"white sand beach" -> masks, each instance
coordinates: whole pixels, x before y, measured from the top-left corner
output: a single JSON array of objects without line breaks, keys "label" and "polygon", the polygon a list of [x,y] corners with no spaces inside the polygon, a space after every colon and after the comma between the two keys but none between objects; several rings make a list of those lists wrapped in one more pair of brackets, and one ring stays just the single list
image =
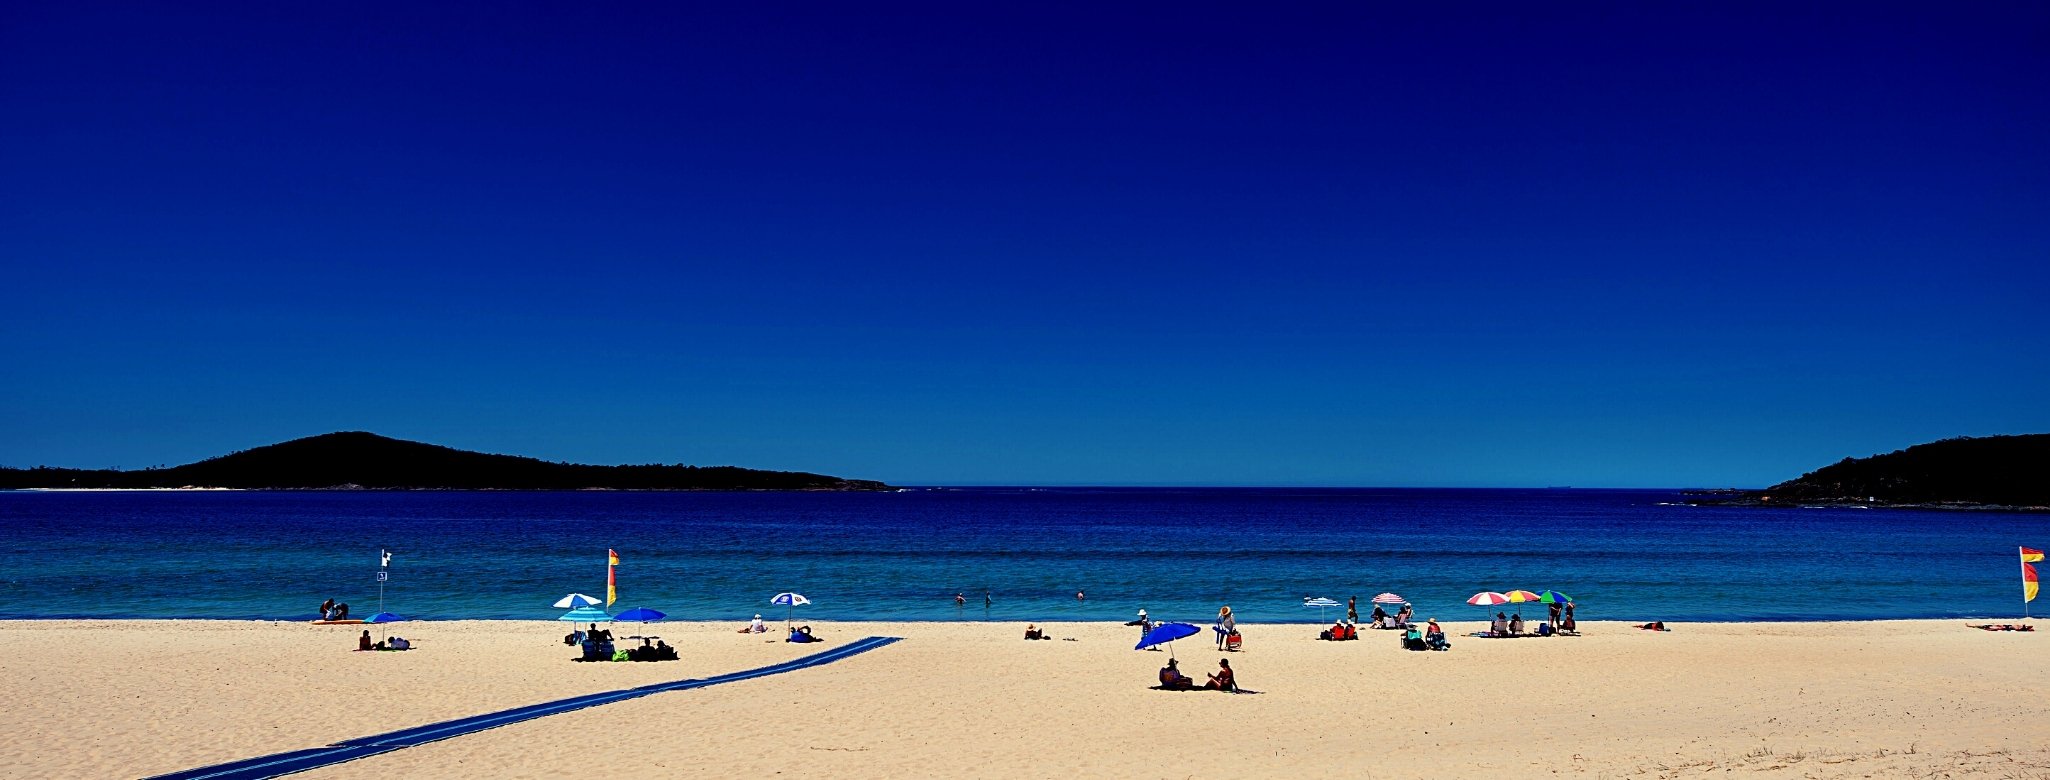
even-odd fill
[{"label": "white sand beach", "polygon": [[[1107,624],[1046,624],[1058,641],[1022,641],[1023,623],[812,624],[830,643],[805,647],[733,632],[739,623],[664,623],[653,631],[681,649],[682,662],[574,664],[562,623],[485,621],[395,624],[418,648],[406,653],[351,653],[359,628],[244,621],[0,621],[0,668],[11,700],[0,723],[0,777],[140,777],[575,695],[757,667],[869,635],[904,636],[905,641],[818,668],[688,691],[666,693],[516,724],[309,772],[305,778],[648,776],[739,777],[1289,777],[1323,773],[1357,777],[1683,777],[1725,772],[1776,777],[2050,777],[2050,635],[1968,631],[1962,621],[1676,624],[1665,634],[1588,621],[1582,638],[1495,640],[1457,638],[1450,653],[1403,652],[1393,632],[1368,632],[1360,642],[1318,642],[1314,625],[1245,625],[1246,649],[1230,656],[1249,695],[1149,691],[1166,653],[1133,651],[1136,629]],[[1176,643],[1176,654],[1199,680],[1220,658],[1207,633]],[[1460,634],[1477,624],[1447,623]]]}]

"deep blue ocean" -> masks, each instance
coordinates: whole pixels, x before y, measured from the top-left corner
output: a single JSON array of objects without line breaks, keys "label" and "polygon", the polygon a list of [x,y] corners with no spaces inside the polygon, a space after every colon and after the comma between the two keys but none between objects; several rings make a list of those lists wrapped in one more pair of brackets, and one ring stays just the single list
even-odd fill
[{"label": "deep blue ocean", "polygon": [[1319,611],[1299,606],[1306,596],[1367,599],[1386,590],[1405,595],[1425,618],[1480,619],[1485,611],[1463,604],[1475,591],[1552,588],[1574,596],[1582,619],[1689,620],[2008,617],[2021,611],[2017,544],[2050,548],[2050,515],[1837,509],[1689,507],[1676,492],[1615,490],[985,489],[871,493],[383,492],[0,492],[0,618],[97,617],[310,619],[324,597],[340,598],[360,617],[376,611],[379,550],[393,552],[384,606],[411,619],[555,617],[551,603],[571,591],[604,596],[606,549],[620,553],[620,609],[646,605],[683,620],[781,617],[766,599],[780,591],[799,591],[814,601],[798,617],[825,620],[1127,620],[1142,606],[1155,617],[1207,623],[1223,603],[1249,622],[1317,620]]}]

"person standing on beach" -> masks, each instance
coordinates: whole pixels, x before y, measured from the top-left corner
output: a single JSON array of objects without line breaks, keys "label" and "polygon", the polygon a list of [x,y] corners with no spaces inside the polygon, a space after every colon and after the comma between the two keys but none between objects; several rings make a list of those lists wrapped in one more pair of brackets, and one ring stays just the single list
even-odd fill
[{"label": "person standing on beach", "polygon": [[1226,638],[1236,630],[1235,618],[1230,607],[1226,605],[1221,607],[1217,621],[1216,630],[1217,649],[1224,650]]},{"label": "person standing on beach", "polygon": [[1562,610],[1562,604],[1555,600],[1549,607],[1549,612],[1548,621],[1555,634],[1561,626]]},{"label": "person standing on beach", "polygon": [[1356,625],[1358,621],[1358,616],[1356,606],[1357,596],[1355,595],[1348,598],[1346,618],[1348,623]]}]

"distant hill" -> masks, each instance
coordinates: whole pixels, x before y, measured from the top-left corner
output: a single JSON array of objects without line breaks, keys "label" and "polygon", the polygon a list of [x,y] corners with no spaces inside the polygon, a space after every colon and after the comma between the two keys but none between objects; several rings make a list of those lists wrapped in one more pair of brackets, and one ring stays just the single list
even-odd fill
[{"label": "distant hill", "polygon": [[269,445],[172,468],[124,471],[50,468],[0,468],[0,489],[55,488],[158,488],[203,487],[255,489],[448,489],[558,490],[597,489],[644,490],[887,490],[885,483],[798,472],[765,471],[725,466],[646,465],[602,466],[554,463],[526,457],[479,453],[359,432],[338,432]]},{"label": "distant hill", "polygon": [[2050,507],[2050,433],[1991,437],[1946,439],[1872,457],[1845,460],[1773,486],[1751,497],[1762,503],[1865,503],[1868,498],[1885,505],[2001,507]]}]

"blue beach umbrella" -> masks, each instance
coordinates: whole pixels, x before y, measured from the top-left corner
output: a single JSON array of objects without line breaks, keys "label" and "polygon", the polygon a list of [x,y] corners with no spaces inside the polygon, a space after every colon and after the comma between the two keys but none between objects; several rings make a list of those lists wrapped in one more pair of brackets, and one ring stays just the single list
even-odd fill
[{"label": "blue beach umbrella", "polygon": [[571,593],[553,604],[556,608],[572,609],[583,607],[598,606],[601,602],[598,598],[579,593]]},{"label": "blue beach umbrella", "polygon": [[[393,613],[385,612],[379,612],[366,619],[364,623],[371,624],[384,624],[398,622],[403,622],[404,618]],[[380,629],[380,636],[385,635],[383,629]]]},{"label": "blue beach umbrella", "polygon": [[1551,590],[1545,590],[1538,593],[1538,602],[1547,604],[1564,603],[1573,600],[1571,596]]},{"label": "blue beach umbrella", "polygon": [[1197,634],[1200,630],[1196,625],[1188,623],[1173,622],[1160,624],[1144,635],[1134,649],[1141,650],[1168,643],[1171,656],[1173,656],[1171,643],[1175,640]]},{"label": "blue beach umbrella", "polygon": [[620,613],[611,619],[620,622],[638,622],[643,623],[660,621],[666,618],[666,614],[656,610],[641,608],[636,608]]},{"label": "blue beach umbrella", "polygon": [[609,621],[613,619],[611,615],[598,608],[590,606],[584,606],[573,609],[557,618],[558,621],[577,622],[594,622]]}]

